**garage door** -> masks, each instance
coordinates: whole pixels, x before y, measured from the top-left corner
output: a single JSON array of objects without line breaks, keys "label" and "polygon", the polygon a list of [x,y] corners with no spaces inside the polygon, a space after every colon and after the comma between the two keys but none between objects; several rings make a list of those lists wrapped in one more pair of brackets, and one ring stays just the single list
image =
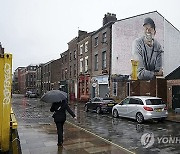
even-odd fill
[{"label": "garage door", "polygon": [[108,84],[100,84],[99,87],[99,93],[100,97],[105,97],[108,92],[109,92],[108,88]]}]

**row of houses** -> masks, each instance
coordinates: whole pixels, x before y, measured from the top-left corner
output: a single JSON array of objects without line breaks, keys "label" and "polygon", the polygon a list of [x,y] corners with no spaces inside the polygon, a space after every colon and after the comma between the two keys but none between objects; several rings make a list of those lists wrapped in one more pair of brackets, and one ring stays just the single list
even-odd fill
[{"label": "row of houses", "polygon": [[[116,15],[111,13],[108,13],[104,15],[102,27],[95,31],[90,32],[79,30],[78,32],[78,36],[68,42],[68,49],[60,54],[58,59],[49,61],[49,62],[37,65],[30,65],[26,67],[18,67],[14,73],[14,90],[24,94],[27,90],[36,91],[40,95],[52,89],[59,89],[69,93],[69,100],[79,100],[83,101],[96,96],[105,97],[109,95],[119,101],[130,95],[145,95],[160,96],[167,102],[170,108],[174,108],[173,103],[173,97],[179,97],[180,93],[180,56],[176,56],[180,50],[180,31],[176,28],[160,14],[156,11],[155,11],[131,17],[125,19],[117,20]],[[143,22],[146,17],[150,17],[155,21],[156,27],[156,38],[160,43],[164,51],[163,56],[163,69],[164,73],[162,79],[156,79],[153,81],[144,81],[134,80],[132,77],[132,62],[131,64],[132,56],[132,43],[134,39],[142,35],[143,31],[142,28]],[[175,102],[176,108],[180,103]]]}]

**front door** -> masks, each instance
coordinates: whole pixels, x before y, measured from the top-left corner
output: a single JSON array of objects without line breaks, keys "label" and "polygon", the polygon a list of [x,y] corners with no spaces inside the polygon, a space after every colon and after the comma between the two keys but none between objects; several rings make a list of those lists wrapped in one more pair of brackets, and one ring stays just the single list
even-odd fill
[{"label": "front door", "polygon": [[175,109],[176,108],[180,108],[180,86],[173,86],[172,89],[172,108]]}]

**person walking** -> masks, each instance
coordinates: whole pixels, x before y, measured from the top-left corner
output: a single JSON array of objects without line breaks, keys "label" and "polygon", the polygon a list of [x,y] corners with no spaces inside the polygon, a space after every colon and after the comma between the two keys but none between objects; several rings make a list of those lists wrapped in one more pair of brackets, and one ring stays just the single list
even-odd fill
[{"label": "person walking", "polygon": [[76,118],[76,116],[72,110],[70,108],[67,102],[67,100],[62,100],[61,102],[57,102],[53,103],[50,109],[51,112],[54,112],[52,117],[54,118],[54,121],[56,125],[57,129],[58,138],[58,142],[57,144],[58,146],[62,146],[63,142],[63,126],[66,120],[66,112],[67,110],[69,114],[74,118]]},{"label": "person walking", "polygon": [[144,19],[143,30],[144,28],[144,34],[142,37],[138,38],[133,41],[132,50],[133,59],[137,61],[138,61],[138,68],[137,73],[138,79],[143,80],[149,80],[153,79],[157,76],[163,76],[162,63],[162,51],[160,43],[155,39],[154,38],[154,37],[156,33],[156,27],[154,21],[150,18],[149,17]]}]

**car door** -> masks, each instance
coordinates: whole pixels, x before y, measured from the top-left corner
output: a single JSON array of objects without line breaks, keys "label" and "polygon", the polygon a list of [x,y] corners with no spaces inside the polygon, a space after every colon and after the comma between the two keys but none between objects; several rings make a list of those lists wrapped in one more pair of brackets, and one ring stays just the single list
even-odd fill
[{"label": "car door", "polygon": [[93,103],[95,98],[94,98],[92,99],[91,99],[87,105],[88,105],[88,109],[91,110],[93,109]]},{"label": "car door", "polygon": [[136,118],[136,114],[139,108],[139,106],[143,104],[142,100],[138,98],[131,98],[128,105],[127,110],[128,110],[127,113],[128,111],[127,115],[131,118],[135,119]]},{"label": "car door", "polygon": [[130,98],[127,98],[123,100],[117,107],[119,115],[120,116],[126,117],[127,113],[127,104],[129,104]]},{"label": "car door", "polygon": [[93,99],[92,104],[92,110],[96,110],[97,107],[100,101],[100,99],[96,97],[96,98]]}]

